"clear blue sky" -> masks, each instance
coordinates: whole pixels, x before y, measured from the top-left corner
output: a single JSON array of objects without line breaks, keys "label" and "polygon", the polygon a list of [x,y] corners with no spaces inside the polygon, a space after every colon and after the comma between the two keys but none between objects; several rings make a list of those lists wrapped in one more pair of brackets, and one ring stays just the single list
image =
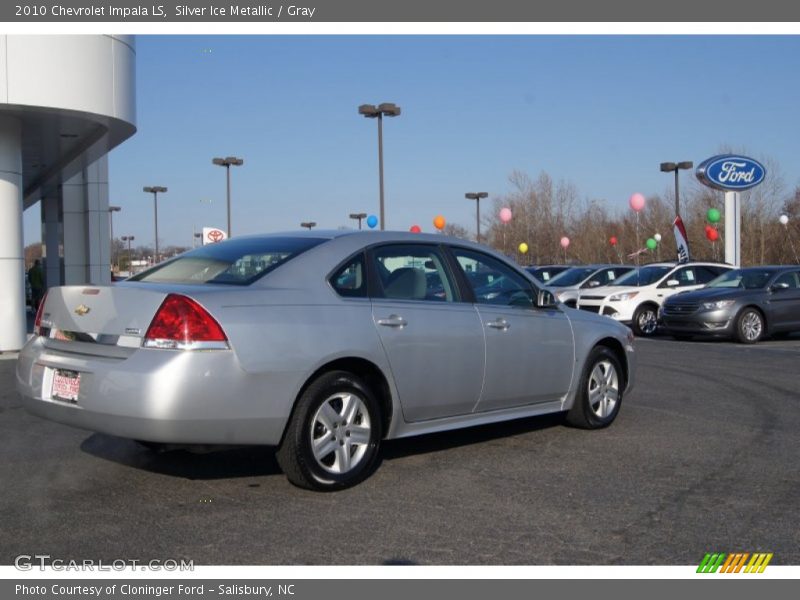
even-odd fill
[{"label": "clear blue sky", "polygon": [[[211,165],[212,156],[243,156],[245,165],[232,170],[234,234],[296,229],[300,221],[313,220],[326,229],[352,225],[349,212],[378,213],[377,125],[356,113],[359,103],[395,102],[402,107],[402,116],[384,121],[387,228],[407,230],[414,223],[431,232],[434,215],[474,229],[474,203],[464,199],[464,191],[488,191],[493,198],[509,193],[508,174],[519,169],[535,177],[542,170],[575,183],[582,198],[605,199],[609,207],[624,207],[631,192],[662,193],[671,188],[672,178],[658,171],[660,161],[692,160],[697,164],[726,145],[778,162],[788,189],[800,183],[800,129],[798,125],[800,38],[773,36],[253,36],[137,36],[138,132],[110,154],[110,198],[124,210],[114,216],[115,235],[134,234],[138,243],[153,243],[152,197],[141,192],[144,185],[162,185],[170,188],[158,205],[162,244],[191,244],[193,227],[225,225],[225,169]],[[26,213],[26,244],[38,239],[38,209]]]}]

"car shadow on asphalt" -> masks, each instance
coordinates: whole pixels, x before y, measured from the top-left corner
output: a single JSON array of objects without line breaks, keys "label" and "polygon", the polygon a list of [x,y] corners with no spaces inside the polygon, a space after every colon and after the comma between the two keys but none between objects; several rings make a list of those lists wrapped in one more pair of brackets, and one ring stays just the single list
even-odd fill
[{"label": "car shadow on asphalt", "polygon": [[[91,456],[143,471],[192,480],[207,480],[258,477],[283,474],[274,456],[275,448],[264,446],[209,447],[151,449],[136,441],[98,433],[86,437],[79,448]],[[392,460],[414,455],[432,453],[537,431],[563,425],[563,413],[541,416],[387,441],[383,442],[376,468],[385,460]]]},{"label": "car shadow on asphalt", "polygon": [[135,441],[103,434],[95,433],[84,440],[80,447],[83,452],[101,459],[144,471],[193,480],[206,480],[255,477],[282,474],[274,455],[274,449],[266,446],[250,446],[194,448],[190,449],[178,447],[161,450],[148,448]]}]

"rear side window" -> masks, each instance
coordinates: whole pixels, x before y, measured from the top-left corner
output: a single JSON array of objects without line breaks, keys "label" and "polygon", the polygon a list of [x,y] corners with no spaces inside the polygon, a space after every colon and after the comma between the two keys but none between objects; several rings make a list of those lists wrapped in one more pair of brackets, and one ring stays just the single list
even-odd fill
[{"label": "rear side window", "polygon": [[323,238],[289,237],[237,238],[217,244],[210,244],[183,254],[174,259],[156,266],[130,278],[129,281],[137,281],[155,283],[249,285],[267,273],[305,251],[327,241]]},{"label": "rear side window", "polygon": [[363,254],[358,254],[350,259],[330,277],[330,282],[332,287],[340,296],[347,297],[367,297],[367,283],[365,269],[365,264]]},{"label": "rear side window", "polygon": [[448,273],[445,260],[438,248],[431,246],[410,244],[408,245],[394,245],[375,248],[373,254],[377,283],[376,297],[388,299],[405,300],[420,300],[436,302],[454,302],[459,300],[456,287]]}]

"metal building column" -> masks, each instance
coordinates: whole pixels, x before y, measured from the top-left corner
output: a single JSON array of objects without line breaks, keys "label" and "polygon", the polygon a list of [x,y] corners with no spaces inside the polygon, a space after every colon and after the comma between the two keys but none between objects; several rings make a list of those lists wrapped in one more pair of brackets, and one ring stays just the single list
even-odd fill
[{"label": "metal building column", "polygon": [[22,220],[23,214],[21,185],[22,181],[21,124],[17,119],[0,115],[0,283],[0,351],[10,351],[19,350],[26,342],[26,317]]}]

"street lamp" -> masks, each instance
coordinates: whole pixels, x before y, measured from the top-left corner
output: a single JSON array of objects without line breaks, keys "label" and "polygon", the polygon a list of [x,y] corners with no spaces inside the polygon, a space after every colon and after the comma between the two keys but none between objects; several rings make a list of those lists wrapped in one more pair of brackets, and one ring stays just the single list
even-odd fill
[{"label": "street lamp", "polygon": [[155,229],[155,257],[154,264],[159,262],[158,258],[159,256],[158,227],[158,212],[157,197],[159,192],[163,193],[167,192],[167,188],[162,186],[145,186],[142,190],[146,193],[152,193],[154,198]]},{"label": "street lamp", "polygon": [[230,166],[241,166],[243,163],[243,159],[231,156],[224,158],[212,158],[212,164],[226,167],[227,195],[227,232],[228,238],[232,238],[231,223],[231,205],[230,182]]},{"label": "street lamp", "polygon": [[123,242],[127,242],[128,252],[128,270],[129,274],[133,274],[131,260],[131,242],[136,238],[133,236],[122,236],[121,239]]},{"label": "street lamp", "polygon": [[366,218],[367,217],[367,213],[350,213],[349,218],[353,219],[358,221],[358,229],[361,230],[362,228],[362,220]]},{"label": "street lamp", "polygon": [[379,163],[379,182],[380,204],[380,229],[384,231],[385,227],[384,192],[382,125],[383,116],[395,117],[401,115],[401,108],[393,103],[383,103],[377,106],[366,104],[358,106],[358,113],[367,118],[378,118],[378,141]]},{"label": "street lamp", "polygon": [[677,162],[679,163],[669,162],[664,162],[660,164],[660,168],[661,172],[670,172],[674,171],[675,175],[675,212],[676,216],[679,216],[679,180],[678,173],[681,169],[685,170],[690,169],[694,166],[692,161]]},{"label": "street lamp", "polygon": [[317,223],[315,222],[301,222],[300,225],[301,227],[306,228],[310,231],[311,229],[317,225]]},{"label": "street lamp", "polygon": [[112,269],[115,263],[114,258],[114,247],[113,224],[113,213],[121,211],[121,207],[117,206],[109,206],[108,209],[109,213],[110,235],[110,246],[111,244],[110,258]]},{"label": "street lamp", "polygon": [[476,225],[477,235],[476,239],[477,243],[480,243],[480,211],[479,207],[481,199],[489,197],[487,192],[478,192],[476,193],[465,193],[465,198],[473,200],[476,200]]}]

